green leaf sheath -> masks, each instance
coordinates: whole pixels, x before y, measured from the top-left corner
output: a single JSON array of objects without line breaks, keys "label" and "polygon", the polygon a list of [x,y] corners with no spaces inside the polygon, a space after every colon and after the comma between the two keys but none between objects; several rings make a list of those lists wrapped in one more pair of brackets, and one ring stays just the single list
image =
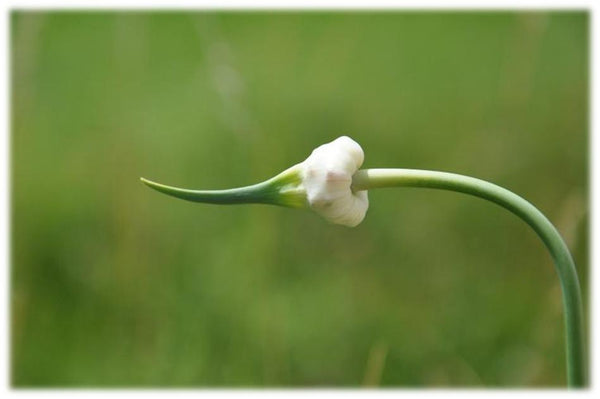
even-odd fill
[{"label": "green leaf sheath", "polygon": [[180,188],[169,186],[154,182],[141,178],[140,180],[148,186],[162,193],[181,199],[194,202],[217,204],[238,204],[261,203],[266,203],[270,204],[274,203],[278,193],[277,189],[272,187],[266,182],[264,182],[249,186],[231,189],[221,190],[193,190]]},{"label": "green leaf sheath", "polygon": [[140,178],[143,183],[153,189],[170,196],[188,201],[195,202],[226,205],[237,204],[268,204],[296,208],[301,208],[306,207],[306,201],[304,191],[300,184],[302,179],[297,172],[296,168],[291,168],[270,179],[260,183],[248,186],[230,189],[220,190],[193,190],[174,187],[165,185]]},{"label": "green leaf sheath", "polygon": [[365,169],[357,172],[353,178],[352,190],[357,191],[388,187],[420,187],[453,191],[464,193],[488,200],[497,204],[515,214],[527,223],[539,236],[549,251],[556,267],[562,290],[566,330],[567,379],[569,387],[583,387],[586,383],[587,376],[586,367],[587,360],[585,356],[583,330],[583,313],[580,287],[576,269],[568,248],[557,230],[545,216],[535,207],[524,199],[510,191],[494,184],[478,179],[457,174],[434,171],[407,169]]}]

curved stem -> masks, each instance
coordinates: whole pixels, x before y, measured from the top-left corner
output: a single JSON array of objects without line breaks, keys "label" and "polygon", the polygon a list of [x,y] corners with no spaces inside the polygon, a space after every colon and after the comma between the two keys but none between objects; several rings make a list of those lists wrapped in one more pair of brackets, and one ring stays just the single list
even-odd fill
[{"label": "curved stem", "polygon": [[544,243],[552,256],[560,281],[563,299],[566,334],[567,382],[569,387],[581,387],[585,385],[586,378],[583,331],[583,314],[580,287],[575,266],[567,246],[556,229],[546,217],[536,208],[524,199],[508,190],[494,184],[478,179],[456,174],[435,171],[404,169],[366,169],[356,172],[353,178],[352,189],[358,191],[386,187],[421,187],[461,192],[491,201],[512,212],[532,227]]}]

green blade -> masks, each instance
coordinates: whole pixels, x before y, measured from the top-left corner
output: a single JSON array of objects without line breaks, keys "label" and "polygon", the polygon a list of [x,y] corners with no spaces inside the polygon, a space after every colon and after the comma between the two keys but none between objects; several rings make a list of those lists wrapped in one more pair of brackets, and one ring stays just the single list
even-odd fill
[{"label": "green blade", "polygon": [[249,186],[223,190],[193,190],[174,187],[165,185],[142,178],[139,178],[142,182],[151,188],[167,195],[188,201],[195,202],[217,204],[241,204],[258,203],[275,204],[274,198],[277,193],[271,186],[265,182]]}]

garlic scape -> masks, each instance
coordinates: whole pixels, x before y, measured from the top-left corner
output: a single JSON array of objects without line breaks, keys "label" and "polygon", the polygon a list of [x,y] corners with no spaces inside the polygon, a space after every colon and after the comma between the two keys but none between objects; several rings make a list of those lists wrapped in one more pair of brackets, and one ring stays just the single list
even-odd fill
[{"label": "garlic scape", "polygon": [[583,387],[587,382],[586,352],[584,346],[582,300],[577,271],[567,246],[555,227],[536,207],[521,197],[506,189],[486,181],[457,174],[434,171],[406,169],[359,169],[365,159],[361,146],[350,138],[343,136],[331,142],[316,148],[306,160],[291,167],[270,179],[254,185],[227,190],[201,191],[176,188],[152,182],[142,178],[142,182],[162,193],[189,201],[219,204],[233,204],[258,203],[311,209],[332,223],[353,227],[359,224],[364,218],[369,205],[367,190],[388,187],[418,187],[459,192],[487,200],[508,210],[523,220],[535,231],[551,254],[561,284],[565,322],[567,378],[569,387]]}]

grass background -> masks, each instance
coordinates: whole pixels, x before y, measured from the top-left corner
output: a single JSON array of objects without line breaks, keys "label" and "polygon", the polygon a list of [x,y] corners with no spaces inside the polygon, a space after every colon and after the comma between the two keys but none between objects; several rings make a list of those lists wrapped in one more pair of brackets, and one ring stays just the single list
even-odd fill
[{"label": "grass background", "polygon": [[414,189],[377,190],[370,193],[371,207],[363,224],[353,229],[329,225],[313,213],[266,206],[219,207],[182,202],[155,193],[138,182],[140,175],[167,184],[193,188],[225,188],[259,182],[304,159],[313,148],[345,133],[360,143],[366,152],[365,167],[410,167],[457,172],[489,180],[517,192],[538,206],[558,227],[572,251],[582,282],[587,307],[588,262],[589,16],[588,12],[388,12],[384,13],[154,12],[12,12],[11,17],[11,214],[11,380],[14,387],[140,387],[475,386],[562,386],[566,384],[560,287],[550,259],[539,239],[523,222],[499,207],[460,194]]}]

